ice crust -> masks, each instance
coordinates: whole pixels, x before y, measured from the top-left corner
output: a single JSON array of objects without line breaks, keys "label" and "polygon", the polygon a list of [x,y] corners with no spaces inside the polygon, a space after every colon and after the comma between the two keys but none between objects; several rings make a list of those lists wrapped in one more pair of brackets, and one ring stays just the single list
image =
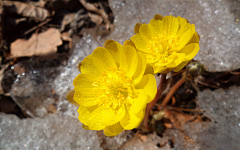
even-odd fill
[{"label": "ice crust", "polygon": [[3,150],[17,150],[15,149],[23,150],[27,149],[32,150],[68,150],[72,149],[81,150],[102,150],[99,139],[95,131],[88,131],[81,128],[81,123],[76,119],[63,115],[49,115],[44,118],[38,118],[21,120],[15,116],[12,115],[0,114],[0,149]]},{"label": "ice crust", "polygon": [[[208,71],[223,71],[237,69],[240,65],[240,1],[238,0],[178,0],[163,0],[159,1],[153,0],[140,0],[136,1],[130,0],[110,0],[110,4],[113,10],[115,17],[115,30],[110,35],[99,40],[94,39],[91,35],[87,34],[77,42],[72,55],[68,61],[64,62],[58,67],[53,68],[49,67],[42,68],[34,67],[31,61],[25,63],[32,69],[20,74],[12,87],[11,96],[31,115],[38,118],[21,120],[11,115],[0,114],[0,149],[87,149],[91,149],[95,150],[102,149],[101,142],[107,139],[108,143],[104,148],[113,149],[118,149],[127,139],[129,132],[125,132],[117,137],[104,139],[98,137],[97,131],[87,131],[82,129],[81,124],[77,119],[76,107],[66,101],[66,95],[69,90],[73,88],[72,81],[79,73],[77,69],[77,64],[93,51],[97,46],[102,46],[105,40],[112,39],[122,43],[133,35],[133,30],[136,23],[149,23],[155,14],[179,16],[186,18],[196,26],[196,30],[200,36],[200,50],[195,59],[203,63]],[[177,130],[167,130],[163,139],[155,136],[160,144],[164,144],[168,139],[175,139],[175,149],[221,149],[240,149],[238,141],[240,140],[239,126],[240,120],[238,116],[240,112],[239,97],[239,87],[232,87],[228,90],[217,90],[213,91],[207,90],[199,93],[198,100],[198,105],[205,110],[204,114],[212,120],[212,122],[199,124],[190,123],[186,125],[185,129],[187,134],[197,142],[195,143],[187,142],[182,138],[181,133]],[[131,144],[124,145],[123,149],[149,149],[149,146],[158,149],[156,141],[149,141],[148,144],[138,141]],[[58,114],[47,115],[47,105],[55,105],[58,111]],[[164,149],[170,149],[167,144]]]}]

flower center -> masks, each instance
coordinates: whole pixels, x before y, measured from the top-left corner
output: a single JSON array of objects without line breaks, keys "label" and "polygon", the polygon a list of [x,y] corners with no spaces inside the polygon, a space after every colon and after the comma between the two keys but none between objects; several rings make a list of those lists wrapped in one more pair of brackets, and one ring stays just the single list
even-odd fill
[{"label": "flower center", "polygon": [[179,37],[177,36],[168,36],[160,35],[160,36],[152,38],[152,42],[148,45],[147,46],[148,50],[151,55],[148,58],[147,56],[147,61],[151,63],[159,61],[158,62],[165,64],[163,63],[165,63],[169,62],[172,56],[173,55],[178,51],[179,43]]},{"label": "flower center", "polygon": [[112,103],[113,108],[116,108],[121,106],[126,103],[128,99],[134,98],[134,92],[135,88],[133,84],[132,83],[132,78],[126,76],[126,72],[123,70],[118,70],[114,68],[108,68],[108,70],[107,72],[103,72],[101,77],[100,82],[106,86],[105,93],[101,96],[102,98],[100,103],[103,104],[108,103]]}]

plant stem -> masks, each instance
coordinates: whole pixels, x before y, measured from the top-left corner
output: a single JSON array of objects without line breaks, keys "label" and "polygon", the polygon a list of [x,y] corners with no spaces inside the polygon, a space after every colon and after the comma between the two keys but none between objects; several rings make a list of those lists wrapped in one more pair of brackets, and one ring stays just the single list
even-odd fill
[{"label": "plant stem", "polygon": [[166,106],[172,96],[175,92],[186,80],[183,78],[181,78],[170,90],[167,95],[164,99],[161,105],[162,106]]},{"label": "plant stem", "polygon": [[147,105],[145,113],[144,122],[143,124],[146,129],[149,130],[148,122],[149,118],[150,112],[155,104],[157,102],[163,91],[162,89],[161,91],[161,89],[163,85],[164,83],[165,85],[166,79],[166,74],[161,74],[160,82],[157,89],[157,93],[154,99],[154,100],[147,104]]}]

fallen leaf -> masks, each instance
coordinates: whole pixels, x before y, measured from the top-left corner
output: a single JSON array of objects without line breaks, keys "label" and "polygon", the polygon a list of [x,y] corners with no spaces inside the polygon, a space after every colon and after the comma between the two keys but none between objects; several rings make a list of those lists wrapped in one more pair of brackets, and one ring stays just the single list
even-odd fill
[{"label": "fallen leaf", "polygon": [[72,38],[71,38],[69,33],[67,32],[65,32],[61,34],[61,37],[63,41],[68,41],[69,43],[69,47],[71,50],[72,44]]},{"label": "fallen leaf", "polygon": [[27,40],[23,39],[18,39],[12,43],[11,44],[11,56],[12,58],[19,57],[27,57],[35,55],[45,55],[57,52],[57,46],[61,45],[62,44],[61,35],[58,29],[53,28],[49,28],[48,30],[39,34],[35,33]]},{"label": "fallen leaf", "polygon": [[48,105],[47,108],[47,109],[49,113],[53,113],[56,114],[58,112],[55,106],[51,104],[52,105]]},{"label": "fallen leaf", "polygon": [[29,17],[34,19],[38,21],[42,21],[46,19],[49,15],[50,16],[49,12],[46,9],[39,7],[34,6],[30,4],[14,1],[6,1],[2,2],[4,3],[4,8],[6,8],[6,11],[10,13],[13,13],[18,14],[25,17]]}]

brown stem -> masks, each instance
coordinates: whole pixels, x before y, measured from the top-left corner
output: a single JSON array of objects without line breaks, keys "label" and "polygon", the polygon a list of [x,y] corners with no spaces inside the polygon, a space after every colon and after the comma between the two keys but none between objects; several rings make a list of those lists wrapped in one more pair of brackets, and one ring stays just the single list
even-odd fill
[{"label": "brown stem", "polygon": [[186,80],[183,78],[181,78],[170,90],[167,95],[164,99],[161,105],[162,106],[166,106],[172,96],[175,92]]},{"label": "brown stem", "polygon": [[166,74],[161,74],[160,82],[157,89],[157,93],[154,99],[154,100],[149,103],[148,103],[146,108],[144,120],[143,124],[145,128],[149,130],[148,122],[149,118],[150,112],[155,104],[157,102],[163,91],[161,89],[163,84],[165,83],[166,79]]}]

